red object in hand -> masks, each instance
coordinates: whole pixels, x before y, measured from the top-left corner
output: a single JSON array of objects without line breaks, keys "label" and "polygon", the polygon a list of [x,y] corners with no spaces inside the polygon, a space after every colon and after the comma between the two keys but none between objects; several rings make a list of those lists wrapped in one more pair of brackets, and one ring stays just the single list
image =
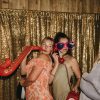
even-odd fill
[{"label": "red object in hand", "polygon": [[59,63],[64,63],[64,58],[60,58],[59,56]]},{"label": "red object in hand", "polygon": [[79,100],[79,93],[77,93],[74,91],[70,91],[68,95],[66,100]]}]

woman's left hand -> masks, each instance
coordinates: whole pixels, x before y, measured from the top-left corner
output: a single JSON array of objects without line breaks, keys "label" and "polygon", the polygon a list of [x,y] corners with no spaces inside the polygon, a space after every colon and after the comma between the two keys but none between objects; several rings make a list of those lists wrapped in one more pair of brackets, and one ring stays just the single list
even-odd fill
[{"label": "woman's left hand", "polygon": [[75,85],[72,89],[72,91],[75,91],[76,93],[79,92],[78,89],[77,85],[76,87]]}]

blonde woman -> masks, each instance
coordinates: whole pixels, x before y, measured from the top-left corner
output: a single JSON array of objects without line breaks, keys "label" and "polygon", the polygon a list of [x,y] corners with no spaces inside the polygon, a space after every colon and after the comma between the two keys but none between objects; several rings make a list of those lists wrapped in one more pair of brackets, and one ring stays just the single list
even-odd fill
[{"label": "blonde woman", "polygon": [[47,37],[43,39],[41,46],[44,50],[45,51],[41,51],[37,58],[33,58],[26,66],[26,57],[23,61],[21,66],[22,74],[26,74],[26,79],[22,81],[22,85],[26,88],[26,100],[53,100],[53,98],[49,90],[49,84],[51,84],[54,77],[54,75],[57,69],[58,65],[58,56],[55,54],[53,54],[53,57],[55,62],[55,66],[53,68],[53,64],[52,61],[50,57],[50,55],[53,49],[53,40],[51,38]]}]

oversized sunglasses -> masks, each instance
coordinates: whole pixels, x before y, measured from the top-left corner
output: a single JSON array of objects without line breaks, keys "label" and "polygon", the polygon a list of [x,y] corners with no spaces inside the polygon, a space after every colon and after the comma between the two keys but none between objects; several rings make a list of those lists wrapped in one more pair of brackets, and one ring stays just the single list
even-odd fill
[{"label": "oversized sunglasses", "polygon": [[67,48],[67,46],[70,50],[71,49],[74,47],[74,43],[72,42],[64,43],[58,42],[60,43],[55,44],[55,48],[58,50],[60,50],[65,47]]}]

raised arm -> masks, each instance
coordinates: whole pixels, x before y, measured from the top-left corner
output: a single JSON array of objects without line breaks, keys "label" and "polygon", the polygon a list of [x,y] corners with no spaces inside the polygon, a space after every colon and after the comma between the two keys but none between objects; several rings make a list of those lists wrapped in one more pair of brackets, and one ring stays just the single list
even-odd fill
[{"label": "raised arm", "polygon": [[50,77],[49,84],[51,84],[53,80],[55,75],[58,68],[59,63],[58,58],[58,57],[57,53],[55,53],[52,55],[54,60],[54,64],[51,66],[53,66]]},{"label": "raised arm", "polygon": [[23,60],[20,66],[21,71],[21,75],[26,75],[27,74],[25,70],[24,69],[26,65],[27,55]]}]

